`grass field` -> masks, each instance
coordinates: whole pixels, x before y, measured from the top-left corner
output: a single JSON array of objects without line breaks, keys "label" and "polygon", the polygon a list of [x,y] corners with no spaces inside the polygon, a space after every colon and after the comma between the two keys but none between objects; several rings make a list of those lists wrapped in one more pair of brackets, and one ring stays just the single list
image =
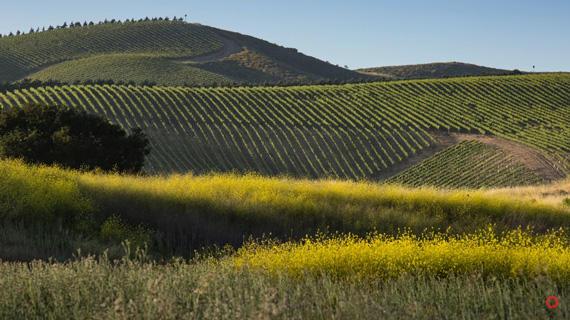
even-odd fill
[{"label": "grass field", "polygon": [[[7,318],[45,319],[50,318],[147,319],[195,319],[205,318],[228,319],[276,318],[297,319],[331,319],[336,318],[369,319],[385,318],[396,319],[481,319],[503,319],[507,318],[530,319],[561,319],[569,317],[568,302],[570,295],[566,285],[558,283],[543,275],[524,281],[515,278],[493,277],[486,278],[477,273],[465,275],[451,275],[444,279],[432,276],[419,276],[405,275],[393,280],[373,279],[369,281],[339,281],[325,274],[314,276],[307,274],[302,281],[283,275],[273,276],[247,269],[236,271],[231,267],[202,262],[189,263],[175,262],[168,265],[158,265],[131,257],[112,264],[106,259],[85,258],[63,264],[36,262],[29,264],[0,262],[0,282],[5,290],[0,292],[0,317]],[[552,311],[546,307],[545,300],[552,295],[557,296],[561,304]]]},{"label": "grass field", "polygon": [[[497,232],[532,226],[537,233],[570,226],[569,209],[561,192],[546,193],[541,191],[523,200],[508,195],[509,191],[459,190],[455,191],[426,188],[415,189],[374,183],[330,180],[301,180],[283,177],[268,178],[254,175],[212,174],[199,176],[190,174],[165,177],[145,177],[84,173],[53,168],[28,166],[16,161],[3,161],[0,166],[2,189],[0,195],[0,212],[5,221],[25,229],[32,226],[38,229],[37,243],[28,243],[32,253],[45,248],[44,257],[67,250],[67,258],[74,249],[75,242],[65,246],[48,236],[53,230],[68,229],[92,239],[112,238],[120,241],[130,237],[152,241],[154,246],[169,254],[179,253],[187,256],[204,245],[226,245],[240,246],[249,235],[256,237],[269,236],[283,239],[298,239],[322,231],[349,233],[363,236],[372,231],[395,235],[407,229],[417,235],[429,230],[459,234],[491,226]],[[555,190],[570,191],[566,182],[561,182]],[[16,236],[5,227],[4,238],[9,239]],[[5,250],[2,259],[9,259]],[[121,220],[113,221],[115,215]],[[45,238],[40,234],[47,231]]]},{"label": "grass field", "polygon": [[[11,318],[81,317],[110,318],[204,318],[331,318],[335,317],[374,318],[380,314],[392,318],[565,318],[568,314],[570,268],[568,247],[570,220],[567,192],[570,188],[568,180],[545,186],[510,189],[453,191],[430,188],[415,189],[364,182],[317,180],[230,175],[176,175],[168,177],[141,177],[76,172],[3,160],[0,165],[0,219],[0,282],[5,290],[0,293],[0,316]],[[545,299],[552,294],[560,298],[560,306],[554,310],[546,308]],[[219,243],[218,249],[200,250],[201,245]],[[39,256],[46,260],[25,263],[6,260],[28,261]],[[148,251],[134,250],[145,242],[149,245]],[[170,255],[194,257],[190,261]],[[258,236],[262,238],[247,240],[247,235]],[[77,258],[67,260],[74,251]],[[50,256],[61,260],[48,262]],[[198,256],[190,253],[199,248]],[[86,257],[89,252],[99,257]]]}]

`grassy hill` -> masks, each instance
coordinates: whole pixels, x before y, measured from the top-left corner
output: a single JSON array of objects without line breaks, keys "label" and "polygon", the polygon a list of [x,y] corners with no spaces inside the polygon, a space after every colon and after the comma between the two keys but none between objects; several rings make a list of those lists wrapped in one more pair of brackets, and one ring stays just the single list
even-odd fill
[{"label": "grassy hill", "polygon": [[0,81],[14,81],[26,78],[67,81],[108,80],[121,80],[139,83],[149,81],[165,86],[201,85],[224,84],[236,82],[260,83],[267,82],[312,82],[324,80],[345,80],[370,77],[304,55],[293,49],[284,48],[256,38],[196,24],[188,24],[181,21],[162,21],[117,22],[65,28],[0,38]]},{"label": "grassy hill", "polygon": [[325,79],[337,80],[368,79],[373,77],[348,70],[300,53],[295,48],[286,48],[246,35],[218,29],[212,29],[223,37],[233,41],[243,50],[222,59],[218,62],[202,64],[201,68],[215,72],[236,80],[257,83],[265,81],[270,82],[313,82]]},{"label": "grassy hill", "polygon": [[389,169],[407,159],[418,156],[435,144],[434,132],[467,132],[498,136],[532,146],[544,154],[545,164],[563,176],[568,172],[570,147],[570,75],[530,75],[524,76],[468,78],[324,86],[234,88],[191,88],[112,86],[70,86],[41,88],[10,92],[0,95],[0,106],[7,108],[27,102],[56,103],[78,106],[90,112],[102,114],[126,128],[140,126],[149,136],[153,151],[148,159],[147,169],[150,173],[229,171],[247,172],[253,171],[269,175],[288,174],[292,176],[381,179],[388,178]]},{"label": "grassy hill", "polygon": [[374,75],[396,80],[417,79],[426,79],[451,77],[468,76],[493,75],[503,75],[515,73],[513,71],[486,67],[477,65],[457,62],[448,62],[446,63],[433,63],[412,65],[392,66],[378,67],[357,69],[357,71],[367,75]]}]

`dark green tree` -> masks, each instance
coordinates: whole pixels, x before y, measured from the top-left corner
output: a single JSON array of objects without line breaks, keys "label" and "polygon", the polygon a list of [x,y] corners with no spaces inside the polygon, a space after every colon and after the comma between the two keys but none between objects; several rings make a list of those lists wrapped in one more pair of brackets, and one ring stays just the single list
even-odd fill
[{"label": "dark green tree", "polygon": [[107,171],[112,170],[117,170],[121,172],[136,173],[142,170],[145,157],[150,151],[147,138],[140,128],[132,128],[130,136],[118,125],[112,124],[102,117],[64,106],[28,104],[21,107],[16,107],[4,112],[0,113],[0,158],[21,158],[30,163],[58,164],[70,168],[91,170],[97,168]]}]

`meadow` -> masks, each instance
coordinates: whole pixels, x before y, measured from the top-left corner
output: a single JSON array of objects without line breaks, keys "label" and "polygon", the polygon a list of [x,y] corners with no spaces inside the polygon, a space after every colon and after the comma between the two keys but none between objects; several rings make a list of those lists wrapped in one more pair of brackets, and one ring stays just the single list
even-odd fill
[{"label": "meadow", "polygon": [[[248,269],[236,269],[230,265],[196,262],[188,263],[176,261],[164,266],[145,261],[142,253],[138,258],[133,255],[113,262],[105,258],[84,257],[68,263],[53,263],[38,261],[29,264],[0,262],[0,282],[4,289],[0,294],[0,317],[35,319],[55,318],[142,319],[200,319],[205,318],[228,319],[331,319],[335,318],[368,319],[386,318],[395,319],[504,319],[508,318],[531,319],[563,319],[569,316],[568,303],[570,296],[567,285],[558,283],[543,275],[524,281],[516,278],[484,277],[479,273],[452,275],[446,277],[403,275],[397,279],[338,280],[324,273],[316,276],[308,272],[301,281],[281,273],[273,275]],[[553,294],[561,301],[554,311],[546,307],[545,300]]]},{"label": "meadow", "polygon": [[[507,195],[491,194],[483,190],[450,190],[428,187],[415,189],[394,185],[326,179],[322,180],[307,180],[284,177],[267,177],[251,174],[247,175],[227,174],[152,176],[128,176],[117,174],[87,173],[40,166],[28,166],[20,161],[4,160],[0,167],[2,187],[0,194],[1,212],[5,221],[26,226],[34,225],[50,234],[50,226],[57,229],[75,230],[76,234],[99,236],[105,223],[109,234],[135,235],[137,231],[124,226],[141,227],[140,234],[149,229],[148,234],[155,246],[169,255],[190,253],[205,246],[230,244],[237,247],[250,235],[255,238],[269,236],[285,240],[295,240],[324,231],[350,233],[362,236],[374,231],[395,235],[407,229],[414,234],[431,231],[450,232],[454,234],[467,233],[491,226],[498,232],[531,226],[539,233],[570,226],[569,210],[563,199],[554,204],[542,201],[548,198],[538,194],[533,198],[522,200]],[[30,245],[32,252],[56,240],[37,236],[37,243]],[[569,186],[562,184],[558,187],[566,193]],[[68,248],[70,253],[76,248]],[[49,257],[49,249],[44,257]]]},{"label": "meadow", "polygon": [[3,223],[0,232],[0,280],[4,288],[0,304],[0,314],[4,317],[45,318],[77,317],[116,318],[201,318],[205,317],[228,318],[331,318],[335,317],[370,318],[379,314],[394,318],[477,318],[492,315],[496,318],[519,317],[564,317],[569,313],[565,304],[551,311],[545,304],[546,296],[555,295],[562,301],[570,296],[566,289],[570,279],[568,236],[570,221],[567,192],[570,187],[568,180],[547,186],[512,188],[491,190],[415,188],[361,181],[315,180],[230,174],[151,176],[129,176],[109,173],[72,171],[53,167],[27,165],[17,160],[2,160],[0,164],[0,217]]}]

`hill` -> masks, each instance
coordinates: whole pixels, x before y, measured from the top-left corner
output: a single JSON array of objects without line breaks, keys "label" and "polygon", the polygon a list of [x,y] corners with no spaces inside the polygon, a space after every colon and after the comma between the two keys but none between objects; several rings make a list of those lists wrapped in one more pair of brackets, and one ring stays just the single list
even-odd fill
[{"label": "hill", "polygon": [[446,63],[435,63],[411,65],[391,66],[369,68],[357,69],[358,72],[368,75],[380,76],[395,80],[420,79],[426,79],[470,76],[493,75],[501,75],[516,74],[521,72],[492,68],[471,64],[456,62],[448,62]]},{"label": "hill", "polygon": [[303,83],[327,80],[345,80],[369,77],[353,71],[347,70],[299,53],[294,49],[284,48],[256,38],[196,24],[190,24],[176,20],[144,21],[137,21],[106,23],[69,27],[0,38],[0,82],[13,81],[25,78],[53,80],[71,82],[103,79],[141,83],[147,81],[165,86],[228,84],[236,82],[260,83],[267,82],[296,82]]},{"label": "hill", "polygon": [[268,175],[286,174],[314,178],[327,176],[344,179],[384,179],[398,173],[391,170],[399,164],[426,154],[438,146],[437,134],[444,132],[471,133],[490,137],[497,136],[532,147],[541,154],[541,164],[556,173],[545,180],[565,177],[568,172],[570,157],[570,75],[546,75],[467,78],[321,86],[230,88],[192,88],[80,85],[22,90],[0,94],[0,107],[7,108],[27,102],[57,103],[75,106],[103,115],[126,128],[139,126],[149,135],[152,151],[146,168],[150,173],[229,171],[253,171]]},{"label": "hill", "polygon": [[177,21],[145,21],[143,22],[114,23],[64,28],[36,33],[0,38],[0,81],[13,81],[30,75],[44,68],[64,61],[101,55],[123,53],[152,55],[165,58],[170,57],[191,57],[209,53],[220,49],[224,45],[211,31],[198,25],[188,24]]}]

